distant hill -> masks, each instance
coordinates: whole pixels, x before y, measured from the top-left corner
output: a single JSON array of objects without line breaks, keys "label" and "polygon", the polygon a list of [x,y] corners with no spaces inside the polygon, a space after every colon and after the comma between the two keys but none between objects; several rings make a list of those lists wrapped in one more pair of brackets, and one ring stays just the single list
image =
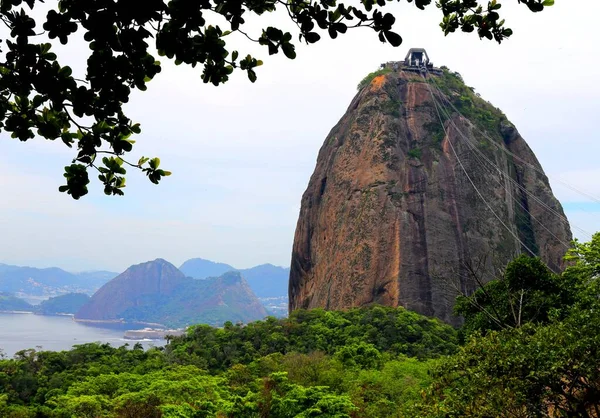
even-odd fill
[{"label": "distant hill", "polygon": [[217,277],[226,272],[233,271],[238,271],[247,282],[257,297],[263,298],[276,297],[287,297],[288,291],[289,269],[269,264],[265,264],[246,269],[237,269],[227,264],[214,262],[199,258],[195,258],[186,261],[181,265],[180,270],[187,276],[197,279],[205,279],[209,277]]},{"label": "distant hill", "polygon": [[205,279],[211,277],[218,277],[227,272],[237,270],[237,269],[228,264],[215,262],[199,258],[194,258],[184,262],[180,267],[179,270],[187,276],[197,279]]},{"label": "distant hill", "polygon": [[86,303],[91,299],[89,295],[81,293],[70,293],[67,294],[51,298],[42,302],[38,305],[34,307],[36,313],[44,315],[69,314],[74,314]]},{"label": "distant hill", "polygon": [[252,268],[239,270],[242,275],[246,280],[256,295],[261,298],[288,296],[288,282],[290,269],[272,265],[273,264],[264,264]]},{"label": "distant hill", "polygon": [[117,273],[105,272],[88,272],[76,274],[54,267],[41,269],[29,267],[23,267],[4,264],[0,264],[0,292],[4,292],[24,294],[36,296],[52,296],[75,292],[92,294],[104,284],[117,275]]},{"label": "distant hill", "polygon": [[75,276],[79,278],[81,283],[83,283],[90,288],[94,287],[94,292],[106,283],[116,277],[119,273],[108,271],[87,271],[85,272],[76,273]]},{"label": "distant hill", "polygon": [[265,317],[266,312],[244,279],[236,272],[228,272],[220,277],[203,280],[195,280],[186,276],[173,265],[162,259],[132,266],[98,290],[86,304],[76,313],[75,318],[79,320],[106,321],[123,320],[127,322],[159,323],[168,326],[183,326],[196,323],[204,323],[219,325],[226,321],[240,321],[247,322]]},{"label": "distant hill", "polygon": [[74,275],[59,268],[54,267],[50,268],[40,269],[28,267],[23,267],[4,265],[0,271],[0,290],[6,292],[20,292],[35,295],[42,295],[53,289],[60,289],[72,285],[78,281]]},{"label": "distant hill", "polygon": [[2,292],[0,295],[0,311],[33,311],[33,306],[25,301],[7,293]]}]

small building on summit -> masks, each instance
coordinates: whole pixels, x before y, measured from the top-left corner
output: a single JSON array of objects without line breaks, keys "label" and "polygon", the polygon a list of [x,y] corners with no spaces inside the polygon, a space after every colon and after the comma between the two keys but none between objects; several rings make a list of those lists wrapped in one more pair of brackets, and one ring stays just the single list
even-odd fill
[{"label": "small building on summit", "polygon": [[405,58],[404,63],[405,66],[427,67],[430,62],[429,57],[425,49],[421,48],[411,48],[408,52]]},{"label": "small building on summit", "polygon": [[379,66],[382,68],[388,68],[395,72],[400,70],[410,72],[424,74],[431,73],[437,75],[442,74],[442,70],[433,66],[433,64],[424,48],[410,48],[403,62],[402,61],[394,62],[394,61],[383,63]]}]

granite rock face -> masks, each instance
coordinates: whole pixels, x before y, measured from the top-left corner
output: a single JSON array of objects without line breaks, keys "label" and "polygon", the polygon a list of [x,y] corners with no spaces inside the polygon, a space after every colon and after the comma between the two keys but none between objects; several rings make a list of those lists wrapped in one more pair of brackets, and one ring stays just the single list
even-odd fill
[{"label": "granite rock face", "polygon": [[451,313],[457,291],[471,292],[475,287],[473,272],[483,281],[491,280],[503,266],[519,252],[538,254],[554,271],[561,269],[563,256],[572,236],[561,206],[554,196],[538,160],[516,129],[501,112],[465,86],[459,75],[446,70],[443,75],[424,77],[399,70],[377,76],[355,96],[346,113],[328,135],[319,153],[316,167],[302,200],[293,247],[289,287],[290,309],[311,308],[342,309],[374,303],[404,307],[451,322],[459,321]]}]

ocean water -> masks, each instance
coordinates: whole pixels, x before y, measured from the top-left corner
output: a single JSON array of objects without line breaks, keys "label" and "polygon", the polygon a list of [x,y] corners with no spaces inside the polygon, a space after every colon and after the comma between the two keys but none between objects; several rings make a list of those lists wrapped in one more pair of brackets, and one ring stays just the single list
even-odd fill
[{"label": "ocean water", "polygon": [[[125,329],[133,329],[120,324],[112,327],[102,326],[91,326],[76,322],[69,316],[46,316],[23,313],[0,313],[0,350],[8,358],[12,357],[15,353],[21,350],[31,348],[38,350],[50,350],[54,351],[69,350],[73,345],[94,342],[108,343],[115,347],[121,346],[127,343],[132,345],[139,341],[133,340],[127,340],[123,338]],[[141,340],[142,345],[146,348],[164,345],[165,341],[157,340]]]}]

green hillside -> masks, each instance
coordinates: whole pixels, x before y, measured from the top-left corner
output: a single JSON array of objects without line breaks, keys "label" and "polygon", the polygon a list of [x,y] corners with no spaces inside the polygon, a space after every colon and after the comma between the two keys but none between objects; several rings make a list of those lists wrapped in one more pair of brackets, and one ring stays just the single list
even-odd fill
[{"label": "green hillside", "polygon": [[70,293],[68,294],[51,298],[40,303],[39,305],[35,306],[35,313],[46,315],[63,314],[75,314],[90,298],[88,295],[80,293]]},{"label": "green hillside", "polygon": [[13,296],[7,293],[0,293],[0,311],[33,311],[33,306],[23,300]]}]

